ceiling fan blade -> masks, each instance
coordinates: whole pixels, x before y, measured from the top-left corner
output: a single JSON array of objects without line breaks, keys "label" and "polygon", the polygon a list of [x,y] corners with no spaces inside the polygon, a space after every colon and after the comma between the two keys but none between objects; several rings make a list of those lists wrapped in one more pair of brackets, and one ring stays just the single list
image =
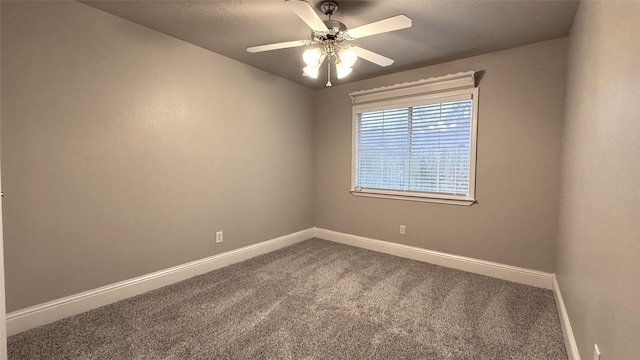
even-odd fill
[{"label": "ceiling fan blade", "polygon": [[249,47],[246,50],[251,53],[261,52],[280,49],[295,47],[304,46],[310,44],[310,41],[306,40],[298,40],[294,41],[291,41],[264,45]]},{"label": "ceiling fan blade", "polygon": [[314,31],[328,31],[327,27],[310,4],[306,1],[300,0],[288,0],[284,2],[292,10]]},{"label": "ceiling fan blade", "polygon": [[397,30],[412,27],[412,20],[408,17],[404,15],[398,15],[393,17],[367,24],[348,30],[347,33],[351,39],[356,39],[378,34]]},{"label": "ceiling fan blade", "polygon": [[357,46],[352,46],[353,50],[357,53],[358,57],[383,67],[389,66],[394,63],[394,60],[381,55],[362,48]]}]

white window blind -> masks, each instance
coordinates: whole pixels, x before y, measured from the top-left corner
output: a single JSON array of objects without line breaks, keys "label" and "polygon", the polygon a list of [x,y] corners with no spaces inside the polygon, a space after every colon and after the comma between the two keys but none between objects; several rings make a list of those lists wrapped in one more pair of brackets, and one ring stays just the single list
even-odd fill
[{"label": "white window blind", "polygon": [[[425,198],[461,200],[469,204],[474,201],[475,167],[475,136],[477,87],[447,92],[440,91],[436,94],[422,94],[412,97],[404,96],[398,99],[386,99],[378,90],[376,101],[354,106],[354,148],[352,190],[354,194],[375,194],[396,197]],[[407,87],[403,88],[405,96]]]}]

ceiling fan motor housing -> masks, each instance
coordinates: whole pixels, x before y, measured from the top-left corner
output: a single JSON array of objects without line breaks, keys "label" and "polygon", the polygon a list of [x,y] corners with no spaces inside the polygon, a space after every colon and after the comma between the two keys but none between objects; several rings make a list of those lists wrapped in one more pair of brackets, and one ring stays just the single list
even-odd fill
[{"label": "ceiling fan motor housing", "polygon": [[335,20],[323,20],[329,31],[312,31],[312,39],[317,42],[323,42],[329,40],[340,42],[347,39],[345,35],[347,29],[346,25],[339,21]]},{"label": "ceiling fan motor housing", "polygon": [[323,20],[324,23],[331,32],[331,30],[338,31],[346,31],[347,29],[346,25],[339,21],[335,20]]}]

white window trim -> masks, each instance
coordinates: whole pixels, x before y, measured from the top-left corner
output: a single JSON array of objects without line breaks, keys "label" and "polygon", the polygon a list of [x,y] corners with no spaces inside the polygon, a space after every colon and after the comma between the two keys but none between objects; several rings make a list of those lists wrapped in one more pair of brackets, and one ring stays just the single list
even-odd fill
[{"label": "white window trim", "polygon": [[[471,71],[388,86],[353,92],[349,94],[352,100],[352,150],[351,173],[351,194],[356,196],[437,203],[469,206],[476,202],[475,192],[477,138],[478,89],[475,85],[475,72]],[[437,193],[429,193],[407,192],[383,189],[362,189],[356,190],[355,183],[356,133],[356,119],[358,113],[370,108],[395,107],[402,107],[403,103],[428,102],[436,99],[462,95],[463,94],[470,94],[473,100],[472,111],[472,123],[470,149],[470,163],[469,192],[468,196]]]}]

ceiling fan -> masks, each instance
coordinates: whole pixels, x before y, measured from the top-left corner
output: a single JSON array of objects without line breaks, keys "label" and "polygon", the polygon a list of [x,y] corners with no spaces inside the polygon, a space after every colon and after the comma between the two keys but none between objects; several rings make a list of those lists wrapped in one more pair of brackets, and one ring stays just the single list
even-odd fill
[{"label": "ceiling fan", "polygon": [[299,16],[312,30],[311,40],[299,40],[249,47],[246,51],[253,53],[295,47],[317,45],[306,50],[303,55],[303,59],[306,65],[303,70],[303,75],[317,79],[321,65],[328,57],[328,80],[326,86],[331,86],[331,70],[330,59],[335,57],[335,64],[338,79],[342,79],[351,73],[354,64],[358,57],[383,67],[391,65],[395,60],[345,42],[365,37],[402,29],[412,27],[412,20],[403,14],[367,24],[351,29],[347,29],[346,25],[339,21],[330,19],[337,10],[339,5],[334,1],[325,1],[321,3],[320,10],[328,16],[328,20],[322,20],[310,4],[303,0],[285,0],[285,4]]}]

